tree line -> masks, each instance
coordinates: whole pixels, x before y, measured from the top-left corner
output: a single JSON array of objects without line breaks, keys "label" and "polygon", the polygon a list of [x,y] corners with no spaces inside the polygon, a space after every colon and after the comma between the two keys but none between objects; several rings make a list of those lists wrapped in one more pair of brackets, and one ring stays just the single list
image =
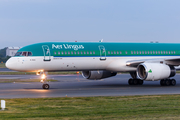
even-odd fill
[{"label": "tree line", "polygon": [[6,56],[6,49],[8,48],[3,48],[5,49],[1,49],[0,52],[0,63],[3,63],[1,62],[5,63],[10,57],[11,56]]}]

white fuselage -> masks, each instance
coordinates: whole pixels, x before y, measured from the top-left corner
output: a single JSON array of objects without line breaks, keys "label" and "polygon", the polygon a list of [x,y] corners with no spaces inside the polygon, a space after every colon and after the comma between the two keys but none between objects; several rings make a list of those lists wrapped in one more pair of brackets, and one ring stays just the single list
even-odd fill
[{"label": "white fuselage", "polygon": [[[132,67],[126,66],[126,62],[131,60],[152,59],[165,58],[156,56],[154,58],[153,56],[149,57],[107,57],[106,60],[100,60],[100,57],[55,57],[51,56],[51,61],[44,61],[44,56],[40,56],[38,57],[13,57],[8,60],[6,64],[7,67],[13,70],[20,71],[32,72],[47,71],[74,71],[93,70],[106,70],[110,71],[123,72],[136,71],[136,67]],[[176,58],[176,56],[173,57]]]}]

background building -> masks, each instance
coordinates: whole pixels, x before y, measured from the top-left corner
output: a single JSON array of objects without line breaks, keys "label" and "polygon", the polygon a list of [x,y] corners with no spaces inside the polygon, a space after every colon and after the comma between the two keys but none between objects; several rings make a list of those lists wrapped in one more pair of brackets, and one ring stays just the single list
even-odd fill
[{"label": "background building", "polygon": [[6,56],[12,56],[10,57],[14,56],[21,47],[7,47],[6,52]]}]

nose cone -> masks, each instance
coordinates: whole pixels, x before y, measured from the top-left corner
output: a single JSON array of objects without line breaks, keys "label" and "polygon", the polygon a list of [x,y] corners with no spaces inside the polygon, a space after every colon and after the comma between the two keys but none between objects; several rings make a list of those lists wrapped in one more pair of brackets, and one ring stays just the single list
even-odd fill
[{"label": "nose cone", "polygon": [[10,58],[6,63],[7,64],[5,64],[8,69],[15,70],[17,69],[17,62],[14,58]]}]

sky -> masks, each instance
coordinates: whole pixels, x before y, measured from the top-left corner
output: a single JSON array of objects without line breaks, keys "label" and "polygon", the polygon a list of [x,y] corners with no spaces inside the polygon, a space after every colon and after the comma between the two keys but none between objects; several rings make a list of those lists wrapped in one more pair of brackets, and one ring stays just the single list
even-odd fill
[{"label": "sky", "polygon": [[22,47],[31,44],[42,42],[51,42],[55,41],[66,42],[72,42],[76,41],[81,42],[97,42],[102,39],[105,42],[152,42],[150,41],[156,42],[157,41],[161,43],[180,43],[180,0],[0,0],[0,48],[12,46],[16,47]]}]

